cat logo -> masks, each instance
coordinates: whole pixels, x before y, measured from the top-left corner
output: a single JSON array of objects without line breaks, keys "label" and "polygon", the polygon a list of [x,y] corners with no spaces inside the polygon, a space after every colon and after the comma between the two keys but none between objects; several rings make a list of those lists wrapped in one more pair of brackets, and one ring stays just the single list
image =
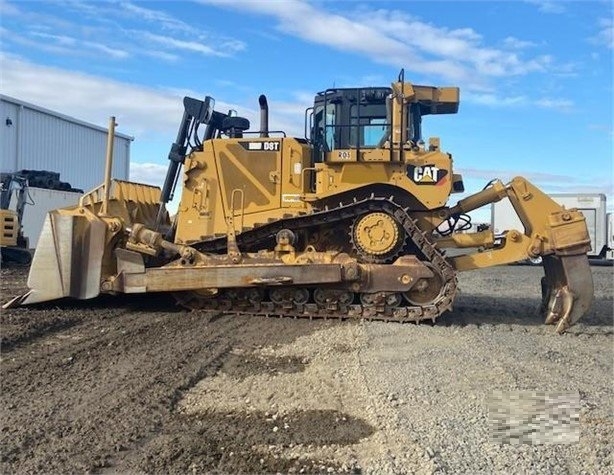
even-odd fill
[{"label": "cat logo", "polygon": [[424,166],[408,166],[408,175],[416,184],[423,185],[441,185],[446,182],[444,179],[449,172],[434,165],[426,165]]}]

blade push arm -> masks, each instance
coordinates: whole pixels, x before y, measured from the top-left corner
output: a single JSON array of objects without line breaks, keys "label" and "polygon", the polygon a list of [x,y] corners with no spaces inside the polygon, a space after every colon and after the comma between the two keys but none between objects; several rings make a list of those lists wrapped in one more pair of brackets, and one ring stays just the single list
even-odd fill
[{"label": "blade push arm", "polygon": [[499,181],[494,182],[492,186],[459,202],[449,210],[451,215],[465,213],[507,197],[524,226],[524,233],[517,230],[508,230],[502,246],[472,255],[460,256],[452,260],[457,270],[467,270],[514,262],[531,257],[532,258],[554,254],[559,256],[585,254],[590,250],[590,239],[582,213],[574,209],[568,210],[561,206],[521,176],[516,178],[506,185]]}]

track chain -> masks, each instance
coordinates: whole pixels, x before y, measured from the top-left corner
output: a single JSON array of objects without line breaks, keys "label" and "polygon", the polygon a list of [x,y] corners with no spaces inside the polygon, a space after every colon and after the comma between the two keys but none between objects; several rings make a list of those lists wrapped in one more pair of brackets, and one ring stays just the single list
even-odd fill
[{"label": "track chain", "polygon": [[[410,212],[395,203],[393,197],[372,196],[365,199],[347,203],[339,203],[338,207],[321,210],[308,215],[283,219],[241,234],[236,238],[240,248],[252,246],[283,229],[297,230],[322,225],[330,225],[369,212],[376,211],[388,213],[400,223],[408,238],[412,240],[424,259],[432,264],[442,277],[444,282],[441,291],[435,299],[427,305],[420,306],[414,305],[391,307],[387,305],[341,304],[332,302],[324,307],[315,303],[296,303],[289,300],[282,303],[265,302],[254,299],[250,289],[228,289],[215,298],[189,299],[182,299],[182,294],[177,296],[180,303],[191,308],[219,311],[229,314],[244,315],[259,315],[277,317],[340,319],[355,318],[370,320],[397,321],[397,322],[430,320],[434,322],[437,317],[447,310],[451,310],[457,289],[456,273],[450,264],[408,213]],[[226,246],[226,241],[223,237],[192,245],[202,252],[223,251]]]}]

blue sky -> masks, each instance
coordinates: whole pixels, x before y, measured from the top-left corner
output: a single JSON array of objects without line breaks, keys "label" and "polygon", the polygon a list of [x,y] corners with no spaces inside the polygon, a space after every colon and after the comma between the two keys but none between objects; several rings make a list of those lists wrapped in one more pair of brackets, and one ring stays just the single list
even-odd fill
[{"label": "blue sky", "polygon": [[271,110],[271,127],[302,136],[304,111],[316,92],[331,87],[388,85],[404,66],[407,80],[420,84],[461,86],[461,107],[458,115],[428,117],[423,127],[427,136],[441,136],[443,148],[454,155],[456,170],[464,174],[467,191],[479,191],[490,178],[508,179],[523,174],[547,192],[603,192],[613,205],[613,3],[609,1],[437,1],[369,2],[204,0],[191,2],[83,1],[0,1],[0,52],[2,93],[104,126],[110,115],[118,116],[119,131],[133,136],[131,179],[162,184],[168,150],[175,136],[182,110],[181,97],[213,95],[219,110],[235,109],[257,126],[257,95],[267,93]]}]

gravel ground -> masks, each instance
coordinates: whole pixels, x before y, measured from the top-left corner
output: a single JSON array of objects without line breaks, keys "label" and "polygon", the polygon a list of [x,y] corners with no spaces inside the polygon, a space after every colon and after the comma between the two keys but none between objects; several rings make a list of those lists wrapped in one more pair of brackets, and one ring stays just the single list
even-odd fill
[{"label": "gravel ground", "polygon": [[[1,312],[0,473],[94,472],[103,473],[253,473],[257,472],[320,473],[611,473],[613,429],[613,268],[593,268],[597,299],[590,313],[566,335],[557,336],[537,318],[540,268],[512,266],[461,274],[460,293],[454,311],[440,318],[435,325],[244,318],[181,311],[165,296],[107,298],[83,303],[61,303]],[[489,436],[488,401],[493,392],[525,391],[580,394],[580,438],[578,443],[536,445],[495,443]],[[25,268],[0,269],[2,301],[24,289]]]},{"label": "gravel ground", "polygon": [[[375,323],[366,326],[368,345],[362,352],[362,367],[371,387],[378,388],[382,395],[393,395],[395,410],[393,426],[404,432],[429,461],[432,469],[451,473],[612,473],[612,441],[614,437],[612,413],[613,391],[612,382],[614,349],[612,345],[613,293],[612,268],[593,268],[596,286],[596,301],[590,313],[564,336],[552,335],[552,328],[542,325],[535,311],[539,303],[538,281],[542,270],[532,267],[501,267],[461,275],[460,283],[461,293],[453,313],[446,316],[434,327],[422,326],[397,328]],[[513,445],[492,443],[489,436],[487,400],[492,391],[579,392],[581,401],[579,443],[559,445]]]}]

